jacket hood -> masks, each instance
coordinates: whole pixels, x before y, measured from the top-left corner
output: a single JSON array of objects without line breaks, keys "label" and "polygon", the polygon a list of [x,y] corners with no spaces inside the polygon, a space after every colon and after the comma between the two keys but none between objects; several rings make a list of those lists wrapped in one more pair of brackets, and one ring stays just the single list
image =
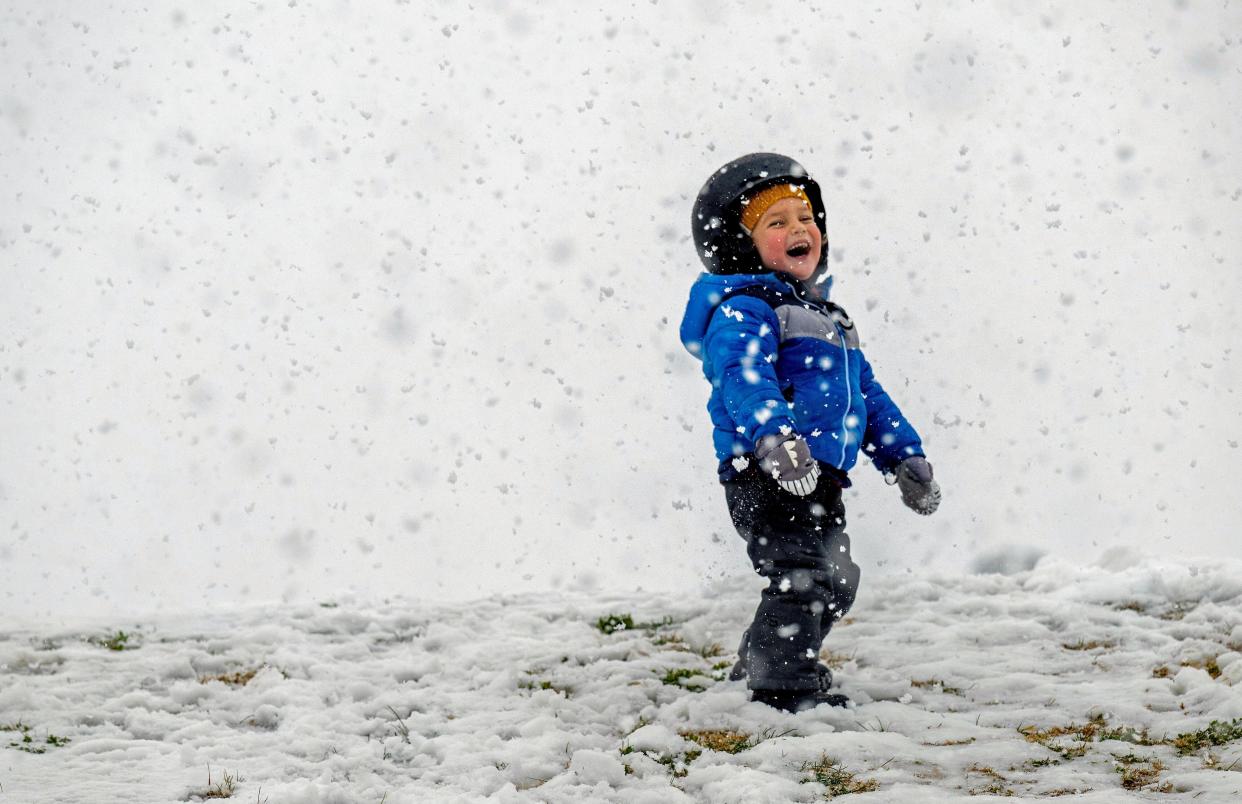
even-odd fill
[{"label": "jacket hood", "polygon": [[790,278],[790,284],[802,284],[809,290],[821,284],[827,273],[828,239],[825,208],[820,187],[801,164],[789,157],[773,153],[758,152],[739,157],[716,170],[700,190],[693,207],[691,221],[692,235],[699,257],[708,273],[724,275],[772,273],[762,265],[750,235],[741,226],[740,215],[744,198],[773,185],[786,182],[798,185],[808,196],[824,245],[815,273],[804,282]]},{"label": "jacket hood", "polygon": [[[680,327],[680,340],[690,353],[701,359],[702,345],[710,321],[716,309],[728,293],[737,289],[752,286],[765,286],[783,293],[791,292],[800,298],[804,297],[803,289],[796,283],[788,282],[772,272],[757,274],[720,275],[708,273],[701,273],[691,288],[687,304]],[[822,296],[822,301],[827,301],[832,283],[832,275],[825,275],[817,287]]]}]

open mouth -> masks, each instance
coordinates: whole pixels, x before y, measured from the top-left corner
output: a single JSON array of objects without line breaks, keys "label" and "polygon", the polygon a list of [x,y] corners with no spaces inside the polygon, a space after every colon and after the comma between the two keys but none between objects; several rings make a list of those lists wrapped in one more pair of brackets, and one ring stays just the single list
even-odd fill
[{"label": "open mouth", "polygon": [[808,243],[799,243],[787,249],[787,255],[792,258],[799,259],[809,254],[812,246]]}]

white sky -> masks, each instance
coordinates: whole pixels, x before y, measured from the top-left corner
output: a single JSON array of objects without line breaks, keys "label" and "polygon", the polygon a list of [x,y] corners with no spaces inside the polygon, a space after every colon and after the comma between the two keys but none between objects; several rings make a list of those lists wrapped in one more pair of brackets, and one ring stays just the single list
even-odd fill
[{"label": "white sky", "polygon": [[679,589],[750,570],[714,477],[705,383],[675,332],[697,265],[687,225],[694,192],[714,167],[748,150],[778,150],[798,157],[825,188],[839,302],[854,314],[878,376],[921,431],[947,497],[933,519],[915,518],[869,467],[859,466],[848,502],[855,553],[866,573],[966,566],[978,553],[1010,544],[1092,558],[1117,543],[1176,554],[1236,555],[1239,404],[1238,317],[1242,10],[1234,3],[896,3],[865,8],[767,3],[313,3],[288,4],[9,3],[0,10],[0,607],[18,617],[273,599],[322,599],[340,590],[450,598],[541,588]]}]

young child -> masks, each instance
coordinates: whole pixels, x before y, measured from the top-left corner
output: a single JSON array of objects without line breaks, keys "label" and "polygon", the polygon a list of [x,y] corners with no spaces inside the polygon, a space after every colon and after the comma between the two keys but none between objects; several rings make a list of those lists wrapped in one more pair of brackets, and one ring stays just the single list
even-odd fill
[{"label": "young child", "polygon": [[680,330],[683,345],[699,359],[712,388],[707,407],[714,426],[713,439],[730,516],[747,545],[755,571],[770,580],[740,647],[732,678],[747,677],[752,699],[793,713],[823,703],[846,705],[845,696],[830,694],[831,672],[817,661],[823,638],[854,602],[860,571],[851,558],[841,494],[862,447],[877,469],[899,486],[904,504],[921,514],[933,513],[941,497],[917,433],[874,377],[850,317],[830,300],[825,211],[819,186],[795,160],[776,154],[755,152],[717,169],[701,189],[692,213],[693,238],[706,271],[694,282]]}]

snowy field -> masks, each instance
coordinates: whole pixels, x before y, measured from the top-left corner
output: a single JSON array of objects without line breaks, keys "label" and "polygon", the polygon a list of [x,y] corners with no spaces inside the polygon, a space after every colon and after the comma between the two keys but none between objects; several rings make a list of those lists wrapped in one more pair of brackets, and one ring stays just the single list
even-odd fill
[{"label": "snowy field", "polygon": [[1238,801],[1242,782],[1242,563],[1177,563],[1116,551],[1092,567],[1048,559],[1019,573],[886,578],[867,583],[853,614],[828,638],[824,655],[854,707],[786,715],[749,701],[742,683],[722,680],[756,599],[757,579],[730,579],[708,597],[506,597],[442,605],[344,600],[91,624],[60,631],[21,630],[0,634],[0,802],[177,802],[231,792],[233,801],[299,804],[451,801],[786,802],[853,794],[860,801],[919,802],[1072,796],[1085,801]]}]

